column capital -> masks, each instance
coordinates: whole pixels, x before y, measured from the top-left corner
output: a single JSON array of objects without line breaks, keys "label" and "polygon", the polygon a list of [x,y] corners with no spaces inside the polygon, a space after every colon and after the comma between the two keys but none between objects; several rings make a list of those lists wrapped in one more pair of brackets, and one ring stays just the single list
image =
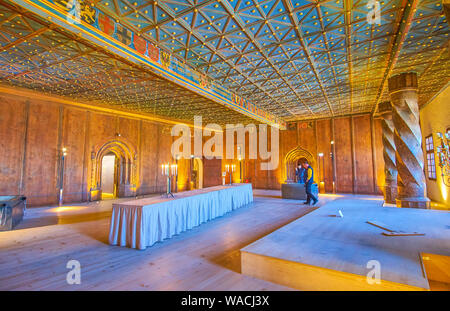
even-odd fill
[{"label": "column capital", "polygon": [[388,79],[388,86],[389,92],[390,94],[407,89],[412,90],[417,90],[418,86],[417,75],[415,72],[406,72],[408,73],[403,73],[396,75],[393,76]]},{"label": "column capital", "polygon": [[392,115],[392,106],[390,101],[385,101],[387,102],[383,102],[379,103],[378,107],[378,111],[380,115],[384,118],[390,118]]}]

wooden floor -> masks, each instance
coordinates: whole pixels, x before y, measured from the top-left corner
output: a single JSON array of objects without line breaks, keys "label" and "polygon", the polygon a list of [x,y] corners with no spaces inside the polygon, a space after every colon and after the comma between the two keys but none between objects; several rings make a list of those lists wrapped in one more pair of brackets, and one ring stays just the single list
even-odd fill
[{"label": "wooden floor", "polygon": [[[241,250],[242,266],[242,273],[302,290],[414,290],[443,289],[450,284],[450,212],[444,211],[389,207],[382,207],[383,199],[367,197],[358,199],[347,197],[337,199],[251,244]],[[366,280],[366,275],[372,266],[367,264],[375,260],[380,264],[380,284],[369,284]],[[420,232],[423,236],[405,236],[389,237],[382,234],[384,229],[368,224],[367,221],[401,232]],[[448,283],[435,284],[429,285],[429,280]],[[344,218],[339,217],[339,211],[343,212]]]},{"label": "wooden floor", "polygon": [[[50,207],[29,209],[23,222],[13,231],[0,233],[0,290],[290,290],[290,288],[240,274],[240,249],[314,209],[305,206],[299,201],[281,199],[279,191],[254,190],[255,202],[249,206],[235,211],[142,251],[107,244],[110,217],[112,203],[127,199],[113,200],[60,207]],[[81,285],[68,285],[66,281],[67,262],[74,259],[81,263]],[[320,205],[333,200],[339,196],[322,195]]]}]

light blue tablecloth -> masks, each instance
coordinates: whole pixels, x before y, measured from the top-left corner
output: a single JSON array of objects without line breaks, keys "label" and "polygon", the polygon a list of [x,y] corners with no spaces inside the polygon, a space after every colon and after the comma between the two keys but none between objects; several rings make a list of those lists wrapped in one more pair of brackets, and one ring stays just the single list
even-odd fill
[{"label": "light blue tablecloth", "polygon": [[252,184],[235,184],[231,186],[220,186],[184,192],[175,194],[175,199],[159,198],[151,198],[135,200],[123,203],[113,204],[113,207],[110,226],[109,243],[113,245],[127,246],[133,248],[144,249],[149,246],[187,230],[253,202]]}]

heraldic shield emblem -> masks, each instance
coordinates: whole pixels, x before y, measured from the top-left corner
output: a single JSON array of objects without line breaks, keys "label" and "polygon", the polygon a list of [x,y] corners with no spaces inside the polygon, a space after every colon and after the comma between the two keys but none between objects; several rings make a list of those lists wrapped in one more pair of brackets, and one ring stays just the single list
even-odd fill
[{"label": "heraldic shield emblem", "polygon": [[145,39],[135,34],[133,36],[133,41],[135,49],[139,52],[139,53],[144,55],[146,52],[147,47],[147,43]]},{"label": "heraldic shield emblem", "polygon": [[164,51],[161,51],[161,63],[164,67],[168,68],[170,66],[171,60],[171,54],[168,53]]},{"label": "heraldic shield emblem", "polygon": [[99,11],[98,20],[98,25],[100,30],[106,34],[111,36],[114,32],[114,22],[111,18],[104,14],[100,12]]},{"label": "heraldic shield emblem", "polygon": [[126,28],[122,25],[121,24],[117,24],[116,26],[116,30],[115,35],[118,40],[124,44],[128,46],[131,45],[132,41],[131,42],[132,32]]}]

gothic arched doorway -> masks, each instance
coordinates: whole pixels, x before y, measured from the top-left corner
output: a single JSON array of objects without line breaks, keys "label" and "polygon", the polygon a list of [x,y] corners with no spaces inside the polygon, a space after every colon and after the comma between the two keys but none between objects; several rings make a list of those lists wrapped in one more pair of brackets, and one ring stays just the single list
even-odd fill
[{"label": "gothic arched doorway", "polygon": [[117,197],[118,187],[118,166],[119,162],[117,156],[111,152],[111,153],[104,155],[101,161],[101,176],[100,187],[102,194],[102,199],[111,199]]},{"label": "gothic arched doorway", "polygon": [[315,172],[317,164],[315,159],[313,155],[308,151],[298,146],[287,153],[284,159],[284,163],[285,163],[284,167],[286,171],[285,173],[286,179],[285,183],[295,182],[295,169],[299,163],[306,159]]},{"label": "gothic arched doorway", "polygon": [[202,189],[203,187],[203,162],[201,158],[193,158],[192,161],[192,172],[191,181],[193,189]]},{"label": "gothic arched doorway", "polygon": [[[106,143],[97,148],[97,152],[92,152],[91,157],[91,170],[90,201],[99,200],[103,197],[103,191],[110,195],[111,187],[111,165],[114,161],[113,170],[114,174],[113,181],[113,187],[112,197],[127,197],[136,195],[137,173],[136,167],[137,159],[136,153],[132,147],[123,140],[114,140]],[[108,172],[103,171],[108,169]]]}]

